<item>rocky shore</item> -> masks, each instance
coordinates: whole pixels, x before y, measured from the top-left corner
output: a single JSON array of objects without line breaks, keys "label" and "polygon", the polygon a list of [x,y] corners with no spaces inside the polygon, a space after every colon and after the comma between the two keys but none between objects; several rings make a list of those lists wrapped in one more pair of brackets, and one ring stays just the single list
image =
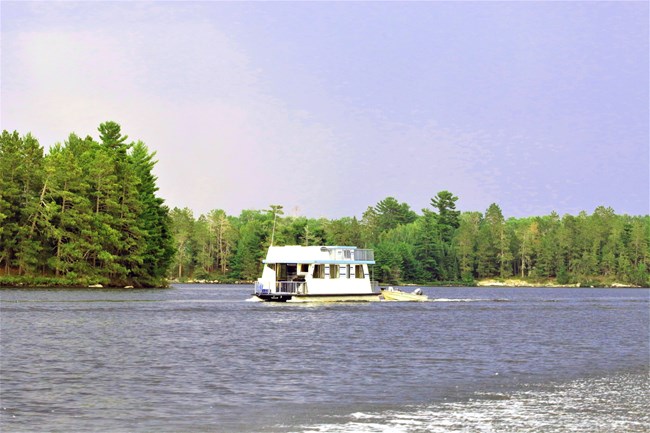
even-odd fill
[{"label": "rocky shore", "polygon": [[518,279],[505,279],[501,280],[493,279],[477,280],[477,286],[482,287],[537,287],[560,288],[592,287],[615,288],[639,288],[641,287],[630,284],[626,284],[617,282],[595,284],[594,282],[578,282],[574,284],[559,284],[554,281],[535,282]]}]

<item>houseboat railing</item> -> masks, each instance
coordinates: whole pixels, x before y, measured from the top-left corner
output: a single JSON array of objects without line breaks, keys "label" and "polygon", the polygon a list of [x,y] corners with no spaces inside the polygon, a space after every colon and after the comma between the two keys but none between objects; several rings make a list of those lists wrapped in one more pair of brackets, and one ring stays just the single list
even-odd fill
[{"label": "houseboat railing", "polygon": [[276,283],[276,291],[284,293],[292,293],[301,294],[306,292],[306,287],[307,283],[304,281],[280,281]]},{"label": "houseboat railing", "polygon": [[368,249],[335,248],[329,250],[330,259],[335,260],[365,261],[374,261],[374,250]]},{"label": "houseboat railing", "polygon": [[275,283],[275,287],[263,284],[256,280],[255,285],[255,293],[265,294],[270,293],[287,293],[302,294],[306,293],[307,282],[303,281],[279,281]]}]

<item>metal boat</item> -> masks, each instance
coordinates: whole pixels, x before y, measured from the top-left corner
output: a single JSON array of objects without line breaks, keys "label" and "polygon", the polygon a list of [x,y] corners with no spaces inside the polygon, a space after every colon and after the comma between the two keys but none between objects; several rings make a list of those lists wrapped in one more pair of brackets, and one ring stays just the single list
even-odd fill
[{"label": "metal boat", "polygon": [[386,289],[382,289],[381,292],[383,299],[387,301],[399,301],[422,302],[428,300],[428,296],[424,295],[421,289],[418,288],[411,293],[405,292],[393,287],[389,287]]}]

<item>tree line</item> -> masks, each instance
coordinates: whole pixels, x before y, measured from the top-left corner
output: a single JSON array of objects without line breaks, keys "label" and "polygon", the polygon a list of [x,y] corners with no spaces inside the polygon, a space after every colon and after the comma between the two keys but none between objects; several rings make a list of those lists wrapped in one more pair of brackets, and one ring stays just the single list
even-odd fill
[{"label": "tree line", "polygon": [[360,220],[355,217],[346,217],[332,220],[285,216],[281,205],[271,205],[267,210],[245,210],[238,216],[229,216],[222,210],[214,210],[195,218],[191,210],[175,208],[170,212],[176,252],[170,278],[181,281],[189,279],[231,281],[256,279],[261,273],[261,262],[269,245],[348,245],[375,249],[376,264],[374,277],[387,284],[410,283],[429,284],[450,283],[472,285],[479,279],[516,277],[533,282],[553,282],[560,284],[602,285],[617,282],[642,286],[650,286],[650,216],[617,215],[613,209],[603,206],[596,208],[592,214],[565,215],[561,217],[554,212],[546,216],[506,219],[497,203],[490,205],[485,212],[461,212],[456,209],[457,197],[448,191],[441,191],[431,199],[431,206],[419,214],[393,197],[388,197],[367,209]]},{"label": "tree line", "polygon": [[606,284],[617,282],[642,286],[650,286],[650,216],[617,215],[610,207],[597,207],[592,214],[558,215],[506,219],[497,203],[490,205],[485,212],[461,212],[455,208],[458,197],[448,191],[440,191],[420,214],[391,196],[366,209],[361,218],[351,217],[332,219],[285,216],[281,204],[262,210],[245,210],[235,217],[218,208],[196,218],[190,209],[169,209],[157,194],[156,178],[152,173],[156,157],[142,141],[129,141],[116,122],[105,122],[98,127],[99,139],[72,134],[62,143],[57,143],[46,152],[33,136],[3,131],[0,140],[0,284],[79,285],[98,283],[114,286],[144,287],[165,285],[167,279],[188,280],[251,281],[261,273],[261,262],[269,245],[347,245],[375,249],[374,278],[388,284],[409,282],[423,284],[450,283],[472,285],[477,279],[518,277],[532,282],[553,281],[562,284]]},{"label": "tree line", "polygon": [[66,142],[53,145],[47,153],[31,134],[21,136],[16,132],[3,131],[0,140],[0,284],[82,285],[96,283],[117,286],[163,286],[175,251],[169,210],[157,194],[156,177],[151,173],[155,163],[155,152],[150,152],[142,141],[130,142],[116,122],[104,122],[99,127],[99,140],[70,134]]}]

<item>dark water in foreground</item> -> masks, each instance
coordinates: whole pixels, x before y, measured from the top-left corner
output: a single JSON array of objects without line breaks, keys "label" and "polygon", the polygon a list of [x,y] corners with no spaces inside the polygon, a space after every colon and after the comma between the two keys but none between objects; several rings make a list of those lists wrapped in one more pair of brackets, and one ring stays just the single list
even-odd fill
[{"label": "dark water in foreground", "polygon": [[245,286],[178,286],[170,290],[0,290],[0,431],[121,432],[650,432],[649,324],[649,290],[560,289],[428,288],[424,290],[435,302],[290,305],[246,302],[252,288]]}]

